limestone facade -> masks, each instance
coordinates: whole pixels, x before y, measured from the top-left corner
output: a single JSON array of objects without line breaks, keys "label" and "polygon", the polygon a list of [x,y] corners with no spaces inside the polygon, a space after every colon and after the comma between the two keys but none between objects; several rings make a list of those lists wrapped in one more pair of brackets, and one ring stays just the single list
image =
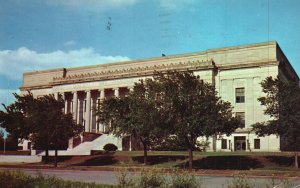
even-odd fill
[{"label": "limestone facade", "polygon": [[[259,137],[250,131],[251,125],[257,122],[264,121],[269,118],[262,113],[264,109],[256,99],[263,95],[260,82],[269,76],[279,76],[287,80],[299,80],[298,76],[276,42],[267,42],[263,43],[208,50],[203,52],[154,58],[116,63],[73,68],[65,68],[24,73],[24,82],[21,88],[22,94],[31,91],[35,97],[53,93],[55,97],[63,97],[65,100],[65,113],[73,113],[74,119],[79,123],[83,124],[85,128],[85,132],[107,133],[107,127],[97,123],[97,118],[94,110],[100,101],[108,97],[117,96],[126,96],[135,83],[141,79],[152,77],[154,71],[181,70],[191,70],[202,79],[215,85],[216,90],[223,100],[228,101],[233,105],[235,114],[244,118],[245,123],[230,136],[223,135],[219,135],[215,143],[216,150],[225,151],[245,150],[246,151],[280,151],[280,139],[273,135],[265,137]],[[213,149],[212,139],[209,139],[210,145],[209,149]]]}]

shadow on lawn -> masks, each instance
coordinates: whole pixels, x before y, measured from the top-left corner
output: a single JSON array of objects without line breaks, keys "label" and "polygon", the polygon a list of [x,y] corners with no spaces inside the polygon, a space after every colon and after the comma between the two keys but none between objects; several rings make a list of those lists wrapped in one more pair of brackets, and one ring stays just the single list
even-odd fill
[{"label": "shadow on lawn", "polygon": [[292,166],[294,163],[294,157],[282,156],[268,156],[265,158],[269,160],[269,161],[274,163],[278,165],[285,166]]},{"label": "shadow on lawn", "polygon": [[[69,156],[58,156],[57,159],[58,162],[64,162],[69,160],[73,157]],[[48,158],[48,162],[51,163],[53,163],[55,161],[55,157],[53,156],[49,156]],[[45,161],[45,156],[42,156],[42,161]]]},{"label": "shadow on lawn", "polygon": [[[155,156],[148,156],[147,160],[149,165],[153,165],[163,163],[175,161],[179,160],[183,160],[187,158],[188,157],[181,155],[183,156],[171,156],[161,155],[157,155]],[[142,156],[138,156],[136,157],[132,157],[132,160],[139,163],[143,163],[144,161],[144,157]]]},{"label": "shadow on lawn", "polygon": [[98,166],[113,165],[117,163],[119,161],[115,159],[114,156],[100,156],[98,157],[89,159],[81,163],[77,163],[76,166]]},{"label": "shadow on lawn", "polygon": [[[228,169],[229,170],[247,170],[251,169],[260,168],[264,166],[257,160],[246,156],[209,156],[204,158],[196,160],[193,161],[193,168],[198,169],[207,169],[224,170]],[[188,168],[188,162],[184,162],[176,167],[184,168]]]}]

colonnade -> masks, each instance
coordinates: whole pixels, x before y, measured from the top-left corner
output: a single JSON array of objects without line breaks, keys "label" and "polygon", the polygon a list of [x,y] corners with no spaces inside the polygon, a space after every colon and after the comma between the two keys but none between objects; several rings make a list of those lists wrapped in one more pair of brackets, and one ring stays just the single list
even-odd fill
[{"label": "colonnade", "polygon": [[84,127],[84,131],[87,132],[104,133],[108,132],[108,127],[99,123],[98,122],[98,118],[95,111],[98,107],[99,103],[106,98],[113,97],[122,97],[127,96],[128,92],[132,90],[132,87],[124,87],[120,88],[119,87],[115,88],[99,89],[85,90],[81,90],[65,92],[54,92],[54,96],[57,100],[60,96],[64,99],[65,103],[64,109],[64,113],[72,113],[73,117],[77,124],[82,124]]}]

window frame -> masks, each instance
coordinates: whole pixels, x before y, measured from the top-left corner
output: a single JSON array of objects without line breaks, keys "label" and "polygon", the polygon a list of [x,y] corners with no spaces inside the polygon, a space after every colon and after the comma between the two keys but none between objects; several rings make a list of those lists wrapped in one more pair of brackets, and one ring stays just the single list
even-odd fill
[{"label": "window frame", "polygon": [[[261,148],[261,143],[259,138],[256,138],[254,139],[254,149],[260,149]],[[259,146],[257,147],[257,146]],[[257,144],[258,144],[258,145]]]},{"label": "window frame", "polygon": [[[238,87],[236,88],[235,89],[235,103],[245,103],[245,87]],[[240,90],[243,90],[243,92],[238,91]]]},{"label": "window frame", "polygon": [[228,149],[227,144],[227,139],[221,139],[221,149]]}]

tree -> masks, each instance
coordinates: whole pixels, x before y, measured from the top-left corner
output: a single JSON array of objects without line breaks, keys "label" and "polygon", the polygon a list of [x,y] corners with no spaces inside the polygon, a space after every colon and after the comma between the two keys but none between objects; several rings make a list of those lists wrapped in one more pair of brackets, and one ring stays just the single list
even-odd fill
[{"label": "tree", "polygon": [[271,118],[267,121],[257,123],[253,125],[253,130],[260,136],[262,136],[274,134],[280,136],[280,144],[281,150],[286,151],[294,151],[295,157],[295,167],[298,168],[298,156],[297,152],[300,148],[300,88],[297,82],[285,82],[278,78],[267,77],[264,81],[261,82],[262,90],[266,95],[257,99],[265,107],[264,114],[269,116]]},{"label": "tree", "polygon": [[230,103],[222,101],[216,94],[214,86],[204,82],[190,72],[179,73],[177,72],[169,72],[165,74],[161,73],[155,73],[153,79],[142,80],[135,84],[134,91],[125,98],[114,98],[105,100],[99,113],[103,122],[110,122],[113,132],[118,135],[133,135],[141,140],[144,147],[144,158],[145,164],[147,159],[147,150],[151,142],[152,138],[164,137],[174,134],[189,151],[189,168],[192,169],[193,151],[196,146],[198,137],[203,136],[208,137],[217,134],[230,134],[239,126],[239,122],[237,118],[232,117],[232,108]]},{"label": "tree", "polygon": [[166,74],[159,73],[155,75],[162,85],[162,111],[168,116],[169,124],[172,125],[172,134],[176,135],[189,151],[189,169],[192,170],[193,152],[196,146],[198,137],[209,137],[218,134],[230,134],[238,127],[240,123],[238,119],[232,116],[232,108],[229,102],[224,102],[221,98],[217,96],[214,86],[201,80],[199,76],[194,76],[192,72],[169,72]]},{"label": "tree", "polygon": [[34,100],[32,95],[30,92],[29,94],[22,96],[15,94],[14,95],[16,99],[17,100],[13,103],[7,106],[3,104],[4,110],[0,110],[0,122],[2,127],[5,128],[8,133],[15,139],[27,139],[31,132],[32,126],[31,126],[26,122],[27,113],[30,109],[32,106]]},{"label": "tree", "polygon": [[10,133],[20,138],[30,139],[32,142],[35,149],[41,149],[46,151],[45,158],[46,162],[48,162],[49,149],[55,149],[55,166],[57,166],[57,149],[66,149],[67,145],[68,139],[79,134],[83,129],[82,125],[77,125],[73,120],[71,114],[64,114],[62,110],[64,106],[64,101],[61,99],[56,100],[53,95],[46,95],[42,97],[34,98],[30,92],[28,95],[22,96],[15,94],[16,100],[17,101],[7,107],[5,105],[6,112],[0,110],[0,121],[2,122],[2,126],[6,128]]},{"label": "tree", "polygon": [[67,149],[67,144],[69,139],[77,135],[83,131],[82,125],[76,124],[72,117],[72,114],[64,114],[62,110],[64,106],[64,100],[60,98],[61,99],[56,100],[53,95],[45,95],[45,96],[35,99],[34,109],[31,110],[29,121],[34,128],[30,136],[31,141],[33,142],[34,148],[46,150],[46,154],[50,150],[55,150],[55,161],[54,165],[57,166],[57,153],[59,149]]},{"label": "tree", "polygon": [[110,124],[110,129],[115,135],[120,136],[131,136],[137,139],[141,142],[143,146],[144,156],[144,164],[147,165],[147,152],[153,140],[158,138],[163,135],[163,116],[161,112],[160,114],[159,101],[157,99],[159,91],[159,84],[155,80],[149,79],[142,80],[134,86],[133,92],[130,92],[128,96],[124,98],[112,98],[104,100],[102,104],[100,109],[98,110],[98,114],[102,123]]},{"label": "tree", "polygon": [[3,148],[3,152],[5,152],[5,134],[3,129],[1,127],[0,129],[0,136],[2,140],[3,138],[3,144],[4,142]]}]

